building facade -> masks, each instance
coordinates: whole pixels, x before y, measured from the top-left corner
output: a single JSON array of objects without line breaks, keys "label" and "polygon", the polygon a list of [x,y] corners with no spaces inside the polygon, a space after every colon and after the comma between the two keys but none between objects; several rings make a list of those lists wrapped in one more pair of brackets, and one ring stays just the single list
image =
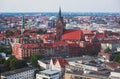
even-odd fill
[{"label": "building facade", "polygon": [[26,40],[22,39],[21,38],[21,42],[15,42],[11,43],[12,47],[12,55],[13,55],[18,59],[23,59],[28,58],[34,54],[40,54],[40,53],[41,49],[40,51],[41,43],[39,39],[33,40],[26,39],[28,40],[24,39]]},{"label": "building facade", "polygon": [[9,71],[7,72],[1,73],[1,79],[34,79],[34,73],[36,69],[28,67],[25,68],[17,69],[13,71]]},{"label": "building facade", "polygon": [[36,74],[36,79],[60,79],[60,71],[56,70],[49,69],[47,70],[41,71],[40,73]]}]

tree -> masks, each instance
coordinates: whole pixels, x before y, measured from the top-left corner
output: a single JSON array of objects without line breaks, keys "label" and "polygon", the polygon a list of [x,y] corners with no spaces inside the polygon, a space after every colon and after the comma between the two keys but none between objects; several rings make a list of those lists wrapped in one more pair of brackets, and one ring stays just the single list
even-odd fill
[{"label": "tree", "polygon": [[40,55],[36,54],[32,55],[30,58],[30,62],[33,67],[37,67],[38,65],[38,59],[40,59]]},{"label": "tree", "polygon": [[4,50],[3,51],[4,47],[2,46],[0,46],[0,52],[3,52]]},{"label": "tree", "polygon": [[48,31],[45,30],[45,31],[41,29],[39,29],[35,32],[38,34],[44,34]]},{"label": "tree", "polygon": [[10,30],[6,30],[6,34],[5,32],[6,36],[6,37],[13,36],[15,34]]},{"label": "tree", "polygon": [[2,46],[0,46],[0,52],[3,52],[7,54],[11,54],[12,53],[12,49],[10,48],[6,48]]},{"label": "tree", "polygon": [[110,52],[111,50],[108,46],[105,50],[105,52]]},{"label": "tree", "polygon": [[11,54],[12,53],[12,49],[10,48],[4,48],[3,52],[7,54]]},{"label": "tree", "polygon": [[19,66],[17,67],[22,68],[27,66],[27,63],[23,60],[18,60]]},{"label": "tree", "polygon": [[18,69],[19,67],[19,63],[17,59],[13,59],[10,61],[9,68],[10,66],[10,70]]},{"label": "tree", "polygon": [[5,60],[4,58],[0,58],[0,64],[4,64]]},{"label": "tree", "polygon": [[15,30],[15,33],[20,34],[21,34],[21,31],[19,30]]},{"label": "tree", "polygon": [[120,62],[120,54],[119,54],[114,57],[114,61],[118,62],[119,64]]},{"label": "tree", "polygon": [[10,56],[6,62],[5,61],[4,66],[6,71],[11,69],[10,66],[10,61],[14,60],[12,59],[17,59],[13,56]]},{"label": "tree", "polygon": [[6,61],[4,65],[6,70],[12,70],[25,67],[26,66],[27,66],[26,62],[23,60],[19,60],[14,57],[15,56],[10,56],[7,61]]}]

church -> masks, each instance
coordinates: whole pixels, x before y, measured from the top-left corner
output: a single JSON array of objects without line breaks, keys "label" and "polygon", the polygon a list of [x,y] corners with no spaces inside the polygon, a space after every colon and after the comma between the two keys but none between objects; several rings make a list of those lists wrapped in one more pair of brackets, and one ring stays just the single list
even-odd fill
[{"label": "church", "polygon": [[69,30],[65,29],[65,27],[64,18],[62,17],[61,8],[59,8],[58,18],[56,24],[56,33],[50,33],[40,36],[41,39],[45,41],[44,42],[42,46],[43,49],[47,50],[51,50],[51,54],[52,56],[55,55],[53,56],[57,55],[61,55],[64,56],[62,55],[74,56],[89,55],[97,54],[100,50],[100,44],[98,38],[101,38],[102,35],[103,39],[105,37],[104,34],[99,34],[95,31],[87,30],[72,30],[74,29]]},{"label": "church", "polygon": [[19,42],[16,42],[12,43],[12,55],[13,55],[18,59],[23,59],[28,58],[34,54],[39,54],[47,58],[48,57],[65,57],[67,56],[72,57],[86,55],[92,55],[97,54],[100,50],[100,43],[98,39],[99,38],[103,37],[104,39],[105,35],[103,34],[97,33],[96,31],[86,30],[68,30],[63,27],[65,27],[64,18],[62,16],[61,12],[61,8],[59,8],[58,18],[56,22],[56,32],[51,32],[41,35],[39,35],[39,39],[42,39],[43,41],[43,43],[42,43],[37,39],[31,40],[33,39],[25,40],[21,38]]}]

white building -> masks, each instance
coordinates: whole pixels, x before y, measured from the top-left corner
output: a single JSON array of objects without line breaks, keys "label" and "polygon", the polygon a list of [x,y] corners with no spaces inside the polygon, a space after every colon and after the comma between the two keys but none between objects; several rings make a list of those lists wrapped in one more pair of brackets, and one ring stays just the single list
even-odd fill
[{"label": "white building", "polygon": [[0,56],[4,58],[6,58],[6,53],[0,52]]},{"label": "white building", "polygon": [[60,76],[63,76],[65,72],[65,66],[69,64],[68,63],[64,58],[53,58],[50,60],[50,64],[49,68],[55,70],[61,71],[60,74]]},{"label": "white building", "polygon": [[34,79],[34,73],[36,69],[29,67],[24,67],[26,68],[16,69],[17,70],[7,72],[1,73],[1,79]]},{"label": "white building", "polygon": [[60,79],[60,71],[59,70],[55,70],[49,69],[47,70],[41,71],[40,73],[36,74],[36,79]]},{"label": "white building", "polygon": [[79,68],[83,70],[86,70],[97,71],[99,70],[99,68],[93,65],[88,64],[84,64],[77,62],[69,62],[69,65],[75,67]]},{"label": "white building", "polygon": [[101,43],[101,48],[105,50],[106,49],[109,47],[110,49],[114,51],[118,51],[118,49],[116,48],[120,47],[120,42],[109,42],[107,43]]},{"label": "white building", "polygon": [[110,73],[110,78],[113,79],[120,79],[120,71],[116,72],[115,71]]},{"label": "white building", "polygon": [[45,69],[49,69],[50,61],[46,60],[42,61],[43,60],[38,60],[38,64],[41,68]]}]

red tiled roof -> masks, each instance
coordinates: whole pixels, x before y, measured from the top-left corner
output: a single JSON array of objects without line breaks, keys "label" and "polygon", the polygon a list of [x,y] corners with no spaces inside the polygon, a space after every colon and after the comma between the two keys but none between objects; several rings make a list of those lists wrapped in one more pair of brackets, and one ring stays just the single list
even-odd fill
[{"label": "red tiled roof", "polygon": [[112,32],[112,35],[119,36],[120,34],[116,32]]},{"label": "red tiled roof", "polygon": [[39,38],[47,40],[53,40],[55,36],[55,33],[52,33],[48,34],[40,35]]},{"label": "red tiled roof", "polygon": [[55,41],[52,43],[43,43],[42,46],[45,47],[49,47],[47,48],[51,47],[62,46],[67,46],[69,44],[67,42],[61,41]]},{"label": "red tiled roof", "polygon": [[68,65],[68,63],[64,58],[53,58],[55,59],[51,59],[53,60],[53,64],[55,65],[57,61],[58,61],[61,67],[64,68],[66,67],[64,66]]},{"label": "red tiled roof", "polygon": [[94,43],[88,42],[86,42],[86,46],[92,46],[93,44]]},{"label": "red tiled roof", "polygon": [[61,41],[54,41],[53,45],[56,46],[64,46],[68,44],[67,42]]},{"label": "red tiled roof", "polygon": [[25,44],[24,43],[23,48],[39,48],[41,46],[38,44]]},{"label": "red tiled roof", "polygon": [[82,30],[84,34],[85,33],[91,33],[91,30]]},{"label": "red tiled roof", "polygon": [[94,33],[87,33],[83,35],[86,36],[90,37],[94,36]]},{"label": "red tiled roof", "polygon": [[65,40],[81,40],[83,37],[83,32],[80,30],[66,30],[64,34],[62,35],[62,39]]},{"label": "red tiled roof", "polygon": [[76,43],[74,42],[72,43],[68,43],[69,46],[80,46]]},{"label": "red tiled roof", "polygon": [[120,65],[119,63],[115,62],[105,62],[104,64],[112,68],[117,69],[118,69],[118,68]]},{"label": "red tiled roof", "polygon": [[95,36],[99,39],[100,38],[106,38],[105,34],[104,33],[100,33]]},{"label": "red tiled roof", "polygon": [[94,33],[86,33],[88,34],[84,34],[84,36],[92,37],[95,36],[99,39],[100,38],[106,38],[105,34],[103,33],[99,33],[95,35]]}]

